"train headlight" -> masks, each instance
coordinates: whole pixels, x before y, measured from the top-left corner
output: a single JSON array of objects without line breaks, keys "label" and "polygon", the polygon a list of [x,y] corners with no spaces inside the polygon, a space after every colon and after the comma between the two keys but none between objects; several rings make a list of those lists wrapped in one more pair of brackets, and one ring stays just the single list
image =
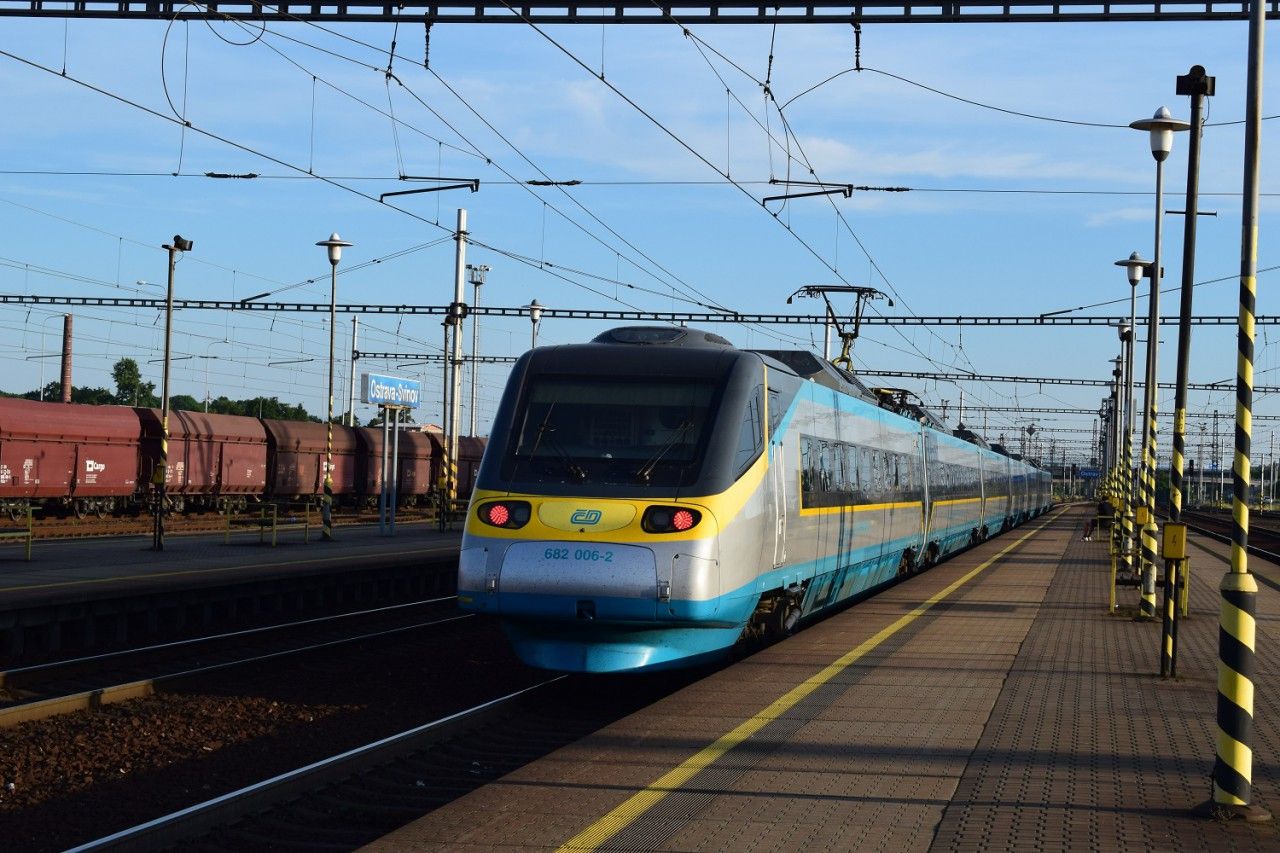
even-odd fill
[{"label": "train headlight", "polygon": [[483,523],[500,528],[517,529],[523,527],[529,522],[531,515],[531,507],[528,502],[507,500],[486,503],[479,506],[477,510],[477,516]]},{"label": "train headlight", "polygon": [[652,506],[647,509],[642,518],[641,527],[648,533],[674,533],[687,531],[696,526],[701,520],[701,513],[697,510],[683,507],[663,506]]}]

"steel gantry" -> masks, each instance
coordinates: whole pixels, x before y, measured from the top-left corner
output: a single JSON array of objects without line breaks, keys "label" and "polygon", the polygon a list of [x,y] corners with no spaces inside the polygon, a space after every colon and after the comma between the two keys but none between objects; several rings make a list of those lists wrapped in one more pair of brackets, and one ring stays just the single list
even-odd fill
[{"label": "steel gantry", "polygon": [[[1037,0],[1005,0],[997,5],[983,0],[862,0],[856,3],[815,0],[763,4],[718,0],[655,2],[648,0],[580,0],[569,5],[559,0],[483,0],[467,4],[446,5],[420,0],[403,0],[394,4],[379,0],[344,0],[331,4],[287,2],[272,5],[254,0],[219,0],[204,4],[173,0],[0,0],[0,16],[103,19],[292,21],[507,24],[833,24],[1055,22],[1243,21],[1248,19],[1245,3],[1207,0],[1162,0],[1117,4],[1087,0],[1058,0],[1050,5]],[[1280,7],[1272,0],[1265,5],[1267,18],[1280,18]]]},{"label": "steel gantry", "polygon": [[[729,311],[690,312],[580,309],[542,307],[543,319],[572,319],[676,323],[726,323],[772,325],[822,325],[830,320],[824,315],[742,313]],[[1103,315],[1067,316],[1016,315],[987,317],[981,316],[915,315],[904,316],[868,315],[861,318],[862,326],[1031,326],[1116,327],[1128,321],[1126,317]],[[129,308],[164,310],[165,299],[142,297],[90,297],[22,294],[0,294],[0,304]],[[261,312],[329,312],[328,303],[182,299],[174,298],[173,309]],[[338,303],[336,312],[350,314],[447,315],[449,305],[422,305],[365,303]],[[467,314],[487,316],[529,318],[528,307],[470,306]],[[1233,326],[1239,321],[1235,315],[1191,317],[1192,325]],[[1258,315],[1254,325],[1280,325],[1280,315]],[[1160,317],[1160,325],[1178,326],[1177,316]]]}]

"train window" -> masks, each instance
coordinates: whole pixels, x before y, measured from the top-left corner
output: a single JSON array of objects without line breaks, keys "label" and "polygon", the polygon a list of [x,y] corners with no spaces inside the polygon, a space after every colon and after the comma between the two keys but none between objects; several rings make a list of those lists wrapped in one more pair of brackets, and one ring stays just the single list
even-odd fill
[{"label": "train window", "polygon": [[700,467],[700,449],[709,430],[716,387],[712,382],[640,379],[630,380],[540,376],[532,378],[516,422],[518,426],[504,465],[504,476],[539,482],[595,479],[612,482],[675,485],[695,481]]},{"label": "train window", "polygon": [[757,386],[754,393],[746,405],[735,459],[736,476],[741,476],[758,457],[763,449],[763,419],[761,409],[763,397],[763,386]]},{"label": "train window", "polygon": [[768,427],[771,440],[775,439],[784,413],[780,397],[780,391],[769,389],[768,394]]}]

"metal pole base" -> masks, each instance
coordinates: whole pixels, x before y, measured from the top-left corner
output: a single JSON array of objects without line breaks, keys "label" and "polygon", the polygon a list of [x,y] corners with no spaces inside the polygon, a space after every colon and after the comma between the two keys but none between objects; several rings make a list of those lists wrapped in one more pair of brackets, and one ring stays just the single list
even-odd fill
[{"label": "metal pole base", "polygon": [[1197,816],[1222,822],[1241,819],[1248,823],[1258,824],[1272,822],[1273,816],[1269,811],[1255,804],[1239,805],[1218,803],[1210,800],[1196,807],[1194,811]]}]

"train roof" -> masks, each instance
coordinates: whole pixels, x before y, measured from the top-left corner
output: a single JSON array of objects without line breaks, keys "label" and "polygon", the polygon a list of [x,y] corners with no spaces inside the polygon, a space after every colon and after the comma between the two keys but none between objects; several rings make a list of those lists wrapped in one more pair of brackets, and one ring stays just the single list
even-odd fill
[{"label": "train roof", "polygon": [[814,381],[824,386],[864,400],[873,404],[879,404],[875,394],[852,373],[837,367],[808,351],[802,350],[775,350],[753,349],[748,351],[771,359],[782,364],[802,378]]},{"label": "train roof", "polygon": [[[785,369],[802,379],[809,380],[895,413],[980,447],[989,448],[983,439],[961,425],[952,433],[940,419],[918,402],[908,399],[908,392],[897,389],[871,389],[852,372],[839,367],[807,350],[749,349],[741,351],[752,353]],[[680,326],[626,326],[608,330],[596,336],[590,343],[608,345],[689,348],[731,350],[736,349],[731,342],[719,335],[702,330]]]}]

